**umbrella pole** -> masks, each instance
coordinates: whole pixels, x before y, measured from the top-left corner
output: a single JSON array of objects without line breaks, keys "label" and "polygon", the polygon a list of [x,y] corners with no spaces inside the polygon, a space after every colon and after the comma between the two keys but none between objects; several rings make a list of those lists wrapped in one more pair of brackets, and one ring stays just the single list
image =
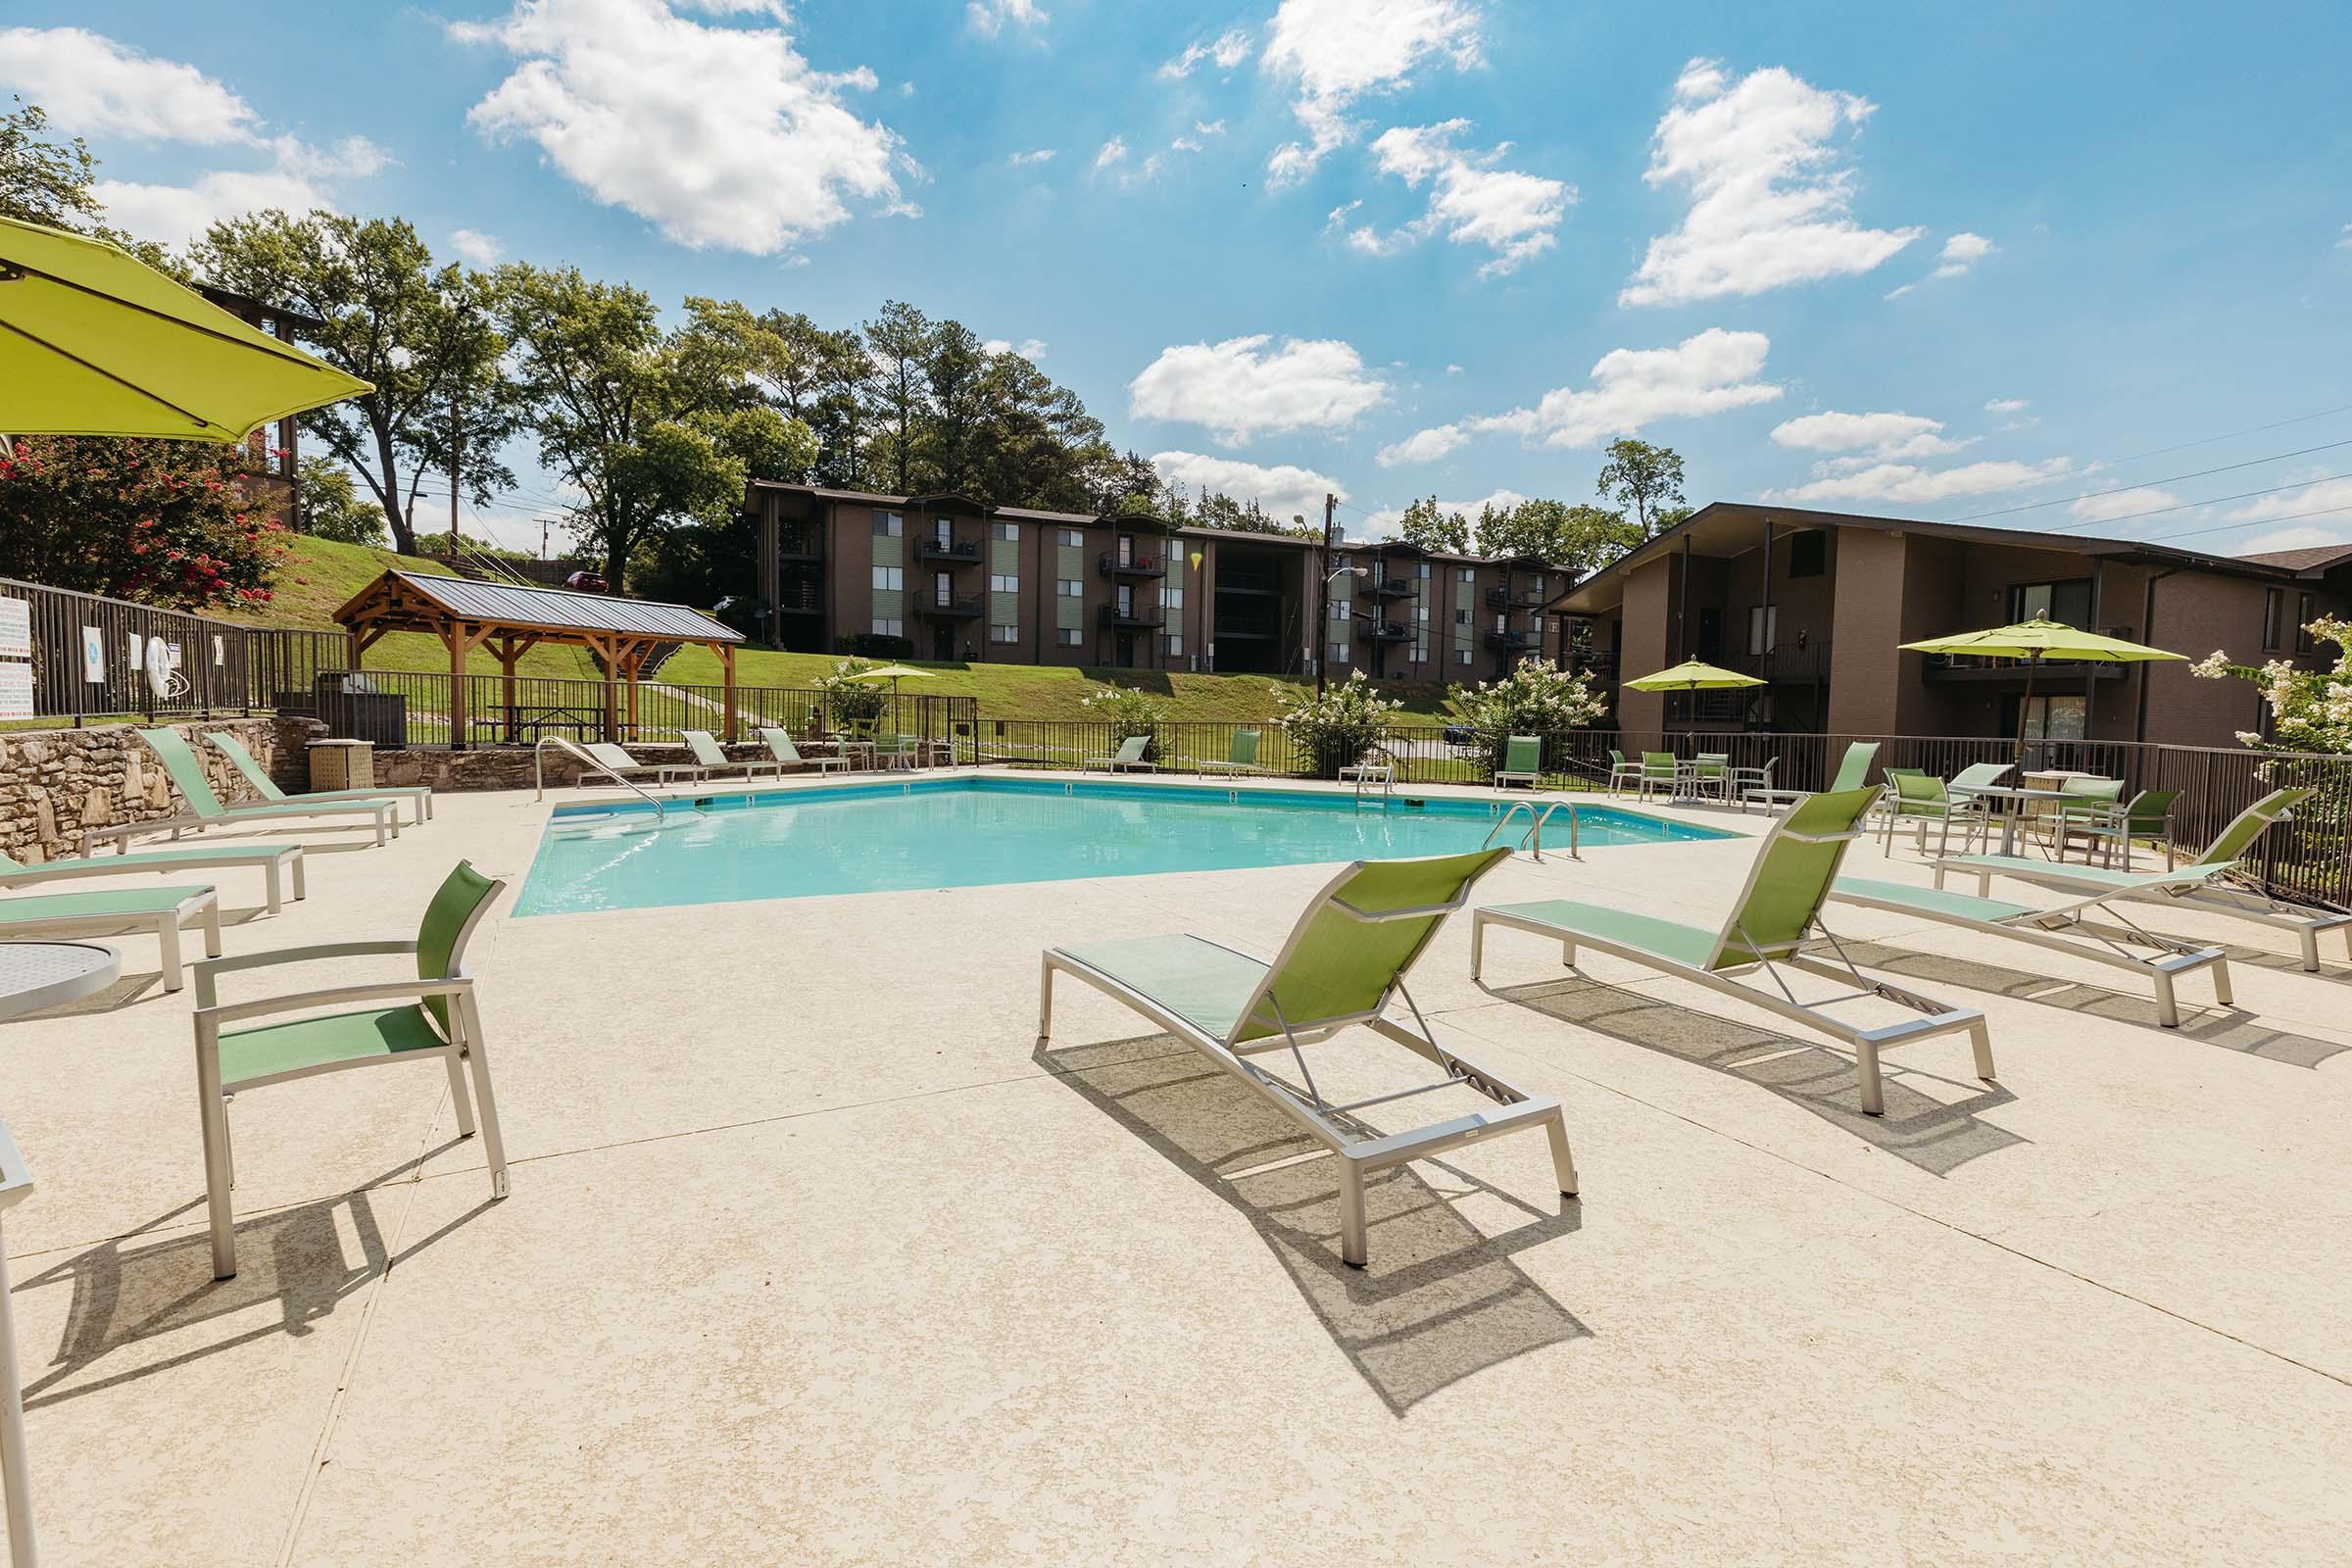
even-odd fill
[{"label": "umbrella pole", "polygon": [[2020,708],[2015,763],[2020,769],[2020,780],[2022,784],[2024,767],[2026,737],[2035,673],[2040,660],[2037,652],[2028,657],[2028,674]]}]

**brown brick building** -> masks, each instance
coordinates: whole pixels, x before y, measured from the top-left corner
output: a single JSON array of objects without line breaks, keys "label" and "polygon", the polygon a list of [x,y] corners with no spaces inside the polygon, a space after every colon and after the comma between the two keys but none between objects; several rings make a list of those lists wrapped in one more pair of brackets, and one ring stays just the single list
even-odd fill
[{"label": "brown brick building", "polygon": [[995,506],[956,494],[904,497],[755,481],[746,506],[755,519],[764,639],[793,650],[831,651],[849,634],[905,636],[919,659],[1307,675],[1321,657],[1333,675],[1359,668],[1381,680],[1444,682],[1492,677],[1526,656],[1558,652],[1544,607],[1566,584],[1568,573],[1539,561],[1433,554],[1399,542],[1324,544],[1312,538],[1171,526],[1154,517],[1082,514]]},{"label": "brown brick building", "polygon": [[[2316,666],[2325,660],[2299,628],[2321,615],[2352,610],[2352,545],[2237,559],[2129,541],[1718,502],[1553,599],[1551,608],[1566,618],[1570,657],[1615,683],[1693,657],[1759,676],[1769,684],[1746,691],[1671,697],[1618,690],[1621,727],[1969,736],[2015,734],[2025,697],[2025,669],[2015,662],[1948,660],[1896,651],[1899,644],[2040,615],[2201,658],[2220,647],[2247,664],[2281,657]],[[2226,746],[2266,719],[2245,683],[2196,679],[2183,664],[2043,664],[2025,717],[2029,735]]]}]

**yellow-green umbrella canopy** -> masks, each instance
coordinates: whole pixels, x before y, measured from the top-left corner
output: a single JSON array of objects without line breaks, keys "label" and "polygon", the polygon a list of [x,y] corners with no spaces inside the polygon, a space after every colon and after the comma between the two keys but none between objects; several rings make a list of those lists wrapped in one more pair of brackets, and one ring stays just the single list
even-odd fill
[{"label": "yellow-green umbrella canopy", "polygon": [[899,663],[892,663],[857,672],[848,678],[858,680],[890,680],[895,684],[900,678],[930,678],[932,672]]},{"label": "yellow-green umbrella canopy", "polygon": [[1687,662],[1650,674],[1625,681],[1624,685],[1638,690],[1657,692],[1738,688],[1765,684],[1760,679],[1696,661]]},{"label": "yellow-green umbrella canopy", "polygon": [[369,391],[370,385],[313,359],[238,319],[115,246],[42,225],[0,218],[0,433],[92,435],[236,442],[263,423]]},{"label": "yellow-green umbrella canopy", "polygon": [[2015,624],[1898,645],[1905,650],[1938,654],[2021,659],[2027,662],[2026,686],[2020,706],[2017,755],[2022,760],[2034,675],[2044,659],[2124,662],[2182,660],[2185,656],[2090,632],[2046,618],[2035,618]]}]

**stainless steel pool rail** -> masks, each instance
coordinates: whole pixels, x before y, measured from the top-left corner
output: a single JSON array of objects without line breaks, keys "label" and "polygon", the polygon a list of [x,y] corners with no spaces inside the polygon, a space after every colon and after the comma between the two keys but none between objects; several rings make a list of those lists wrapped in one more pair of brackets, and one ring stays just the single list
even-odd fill
[{"label": "stainless steel pool rail", "polygon": [[534,748],[535,799],[544,799],[544,756],[546,748],[552,745],[568,754],[580,763],[584,771],[600,774],[633,793],[653,806],[659,821],[666,814],[663,801],[613,770],[565,737],[551,734],[541,737]]},{"label": "stainless steel pool rail", "polygon": [[1522,810],[1530,817],[1530,828],[1522,837],[1517,849],[1531,850],[1533,858],[1540,862],[1543,858],[1543,828],[1554,813],[1566,810],[1569,822],[1569,858],[1581,860],[1579,803],[1562,801],[1544,803],[1540,813],[1534,801],[1520,800],[1512,803],[1502,813],[1482,844],[1481,849],[1490,847]]}]

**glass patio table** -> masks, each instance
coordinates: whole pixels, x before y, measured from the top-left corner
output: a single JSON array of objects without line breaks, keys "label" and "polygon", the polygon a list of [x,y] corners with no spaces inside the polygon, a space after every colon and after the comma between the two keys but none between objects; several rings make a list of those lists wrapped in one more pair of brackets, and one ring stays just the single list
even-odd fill
[{"label": "glass patio table", "polygon": [[1995,803],[2005,803],[2007,808],[1997,812],[2002,826],[2002,857],[2015,857],[2018,826],[2028,807],[2034,804],[2082,800],[2061,790],[1991,784],[1970,787],[1966,792],[1967,798],[1987,802],[1986,810],[1991,812]]}]

